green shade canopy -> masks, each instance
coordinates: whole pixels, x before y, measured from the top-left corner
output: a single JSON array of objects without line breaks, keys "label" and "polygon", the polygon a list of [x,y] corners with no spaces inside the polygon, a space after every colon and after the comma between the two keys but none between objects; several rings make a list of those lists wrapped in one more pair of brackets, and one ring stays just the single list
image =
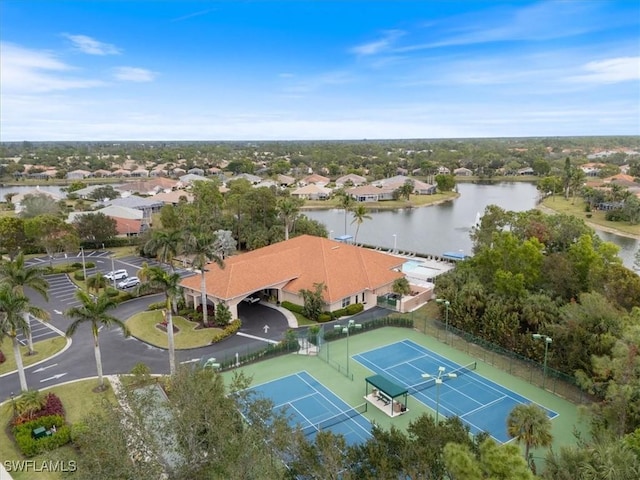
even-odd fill
[{"label": "green shade canopy", "polygon": [[407,389],[403,387],[392,382],[392,381],[381,375],[373,375],[365,379],[368,384],[370,384],[387,395],[392,399],[407,394]]}]

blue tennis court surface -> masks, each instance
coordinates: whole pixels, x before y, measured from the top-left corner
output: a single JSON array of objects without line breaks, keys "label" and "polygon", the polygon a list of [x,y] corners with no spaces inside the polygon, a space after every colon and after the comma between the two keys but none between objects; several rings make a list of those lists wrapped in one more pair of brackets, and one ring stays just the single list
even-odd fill
[{"label": "blue tennis court surface", "polygon": [[359,413],[361,409],[354,409],[338,397],[330,390],[305,371],[303,371],[251,388],[256,392],[273,401],[276,410],[285,409],[292,426],[299,425],[309,438],[313,439],[318,431],[327,429],[336,434],[343,434],[348,445],[363,443],[371,437],[371,422]]},{"label": "blue tennis court surface", "polygon": [[[457,372],[458,377],[447,379],[440,385],[439,402],[439,412],[445,416],[458,416],[469,428],[474,435],[484,431],[503,444],[511,439],[507,433],[506,420],[511,410],[517,405],[534,403],[526,398],[472,371],[463,369]],[[366,367],[377,373],[385,376],[396,383],[407,388],[414,397],[435,411],[437,402],[437,390],[434,379],[426,380],[420,376],[424,373],[437,375],[439,367],[445,367],[445,372],[454,372],[462,366],[409,340],[405,340],[356,355],[353,358]],[[542,407],[550,418],[555,418],[558,413]]]}]

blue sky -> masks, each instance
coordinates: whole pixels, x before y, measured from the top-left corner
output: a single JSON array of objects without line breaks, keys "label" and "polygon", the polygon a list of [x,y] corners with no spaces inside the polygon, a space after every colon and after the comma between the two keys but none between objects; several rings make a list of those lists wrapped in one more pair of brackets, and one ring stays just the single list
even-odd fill
[{"label": "blue sky", "polygon": [[0,7],[0,141],[43,140],[269,140],[493,137],[640,134],[640,2],[633,0],[501,1],[278,1],[88,1],[2,0]]}]

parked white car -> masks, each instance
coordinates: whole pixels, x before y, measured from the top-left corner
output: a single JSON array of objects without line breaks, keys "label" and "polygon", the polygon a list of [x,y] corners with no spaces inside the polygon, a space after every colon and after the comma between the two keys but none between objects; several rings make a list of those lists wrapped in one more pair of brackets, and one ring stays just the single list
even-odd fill
[{"label": "parked white car", "polygon": [[120,269],[118,270],[112,271],[106,274],[105,277],[108,281],[127,279],[128,275],[127,271],[124,269]]},{"label": "parked white car", "polygon": [[117,284],[118,288],[123,289],[131,288],[137,286],[141,283],[140,282],[139,278],[134,276],[135,277],[130,277],[122,281]]},{"label": "parked white car", "polygon": [[247,303],[254,304],[260,302],[260,298],[258,297],[249,296],[242,300]]}]

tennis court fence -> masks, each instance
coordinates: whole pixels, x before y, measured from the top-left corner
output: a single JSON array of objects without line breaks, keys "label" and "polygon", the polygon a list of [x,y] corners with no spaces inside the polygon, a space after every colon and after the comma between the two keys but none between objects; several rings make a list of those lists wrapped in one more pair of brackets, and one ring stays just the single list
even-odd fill
[{"label": "tennis court fence", "polygon": [[594,401],[593,397],[579,387],[574,377],[549,367],[545,370],[543,364],[518,354],[486,340],[456,328],[449,324],[447,331],[445,323],[435,319],[421,320],[416,328],[444,343],[475,358],[495,367],[511,375],[519,377],[540,388],[544,388],[552,393],[575,403],[588,404]]},{"label": "tennis court fence", "polygon": [[350,419],[361,415],[367,411],[367,404],[366,402],[357,406],[344,411],[321,421],[317,423],[308,425],[303,427],[302,431],[305,436],[308,436],[312,434],[344,422]]}]

